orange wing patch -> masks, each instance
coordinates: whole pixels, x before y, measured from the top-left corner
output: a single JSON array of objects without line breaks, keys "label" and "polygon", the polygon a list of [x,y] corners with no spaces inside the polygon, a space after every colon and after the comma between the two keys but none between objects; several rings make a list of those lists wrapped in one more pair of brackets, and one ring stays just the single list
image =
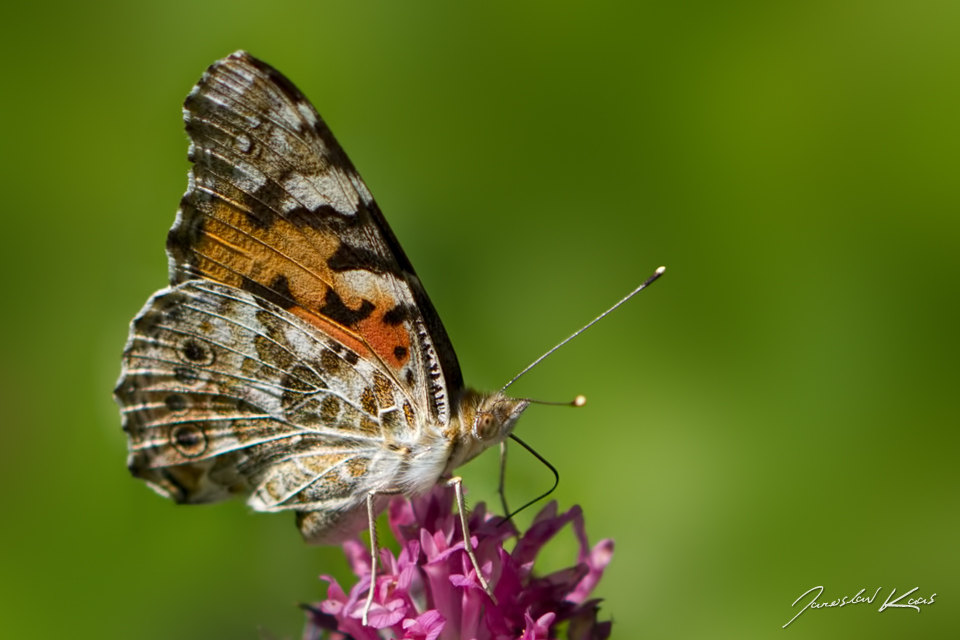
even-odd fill
[{"label": "orange wing patch", "polygon": [[378,231],[379,210],[329,130],[299,91],[272,69],[249,58],[210,68],[185,103],[185,117],[192,142],[189,159],[194,162],[190,184],[167,242],[173,284],[200,277],[246,290],[301,317],[362,357],[376,356],[396,373],[409,361],[414,317],[404,310],[416,308],[400,265]]}]

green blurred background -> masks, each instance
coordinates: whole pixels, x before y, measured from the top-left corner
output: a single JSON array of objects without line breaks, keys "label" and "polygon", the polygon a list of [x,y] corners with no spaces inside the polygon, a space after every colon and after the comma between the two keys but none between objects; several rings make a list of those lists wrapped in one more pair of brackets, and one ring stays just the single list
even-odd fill
[{"label": "green blurred background", "polygon": [[[0,529],[0,635],[13,638],[297,638],[303,623],[295,603],[323,598],[322,572],[350,579],[338,549],[306,548],[289,517],[253,514],[241,503],[177,508],[129,477],[113,389],[130,318],[165,280],[164,237],[187,181],[180,105],[201,72],[216,59],[242,47],[281,69],[312,99],[366,178],[440,311],[472,385],[495,389],[546,349],[605,308],[663,263],[669,267],[663,280],[524,378],[514,392],[555,401],[587,394],[584,410],[532,407],[517,432],[561,470],[560,506],[583,505],[591,539],[615,538],[616,556],[597,592],[619,638],[950,638],[960,627],[958,408],[960,373],[960,123],[960,3],[943,2],[361,2],[171,2],[26,3],[3,10],[2,174],[5,212],[0,373],[2,525]],[[795,598],[817,584],[826,586],[822,601],[874,590],[939,594],[933,607],[877,612],[880,603],[807,612],[785,630]],[[515,505],[550,486],[549,472],[519,449],[511,458],[509,493]],[[464,470],[472,500],[495,498],[496,454],[488,454]],[[568,563],[575,547],[569,535],[548,550],[544,570]]]}]

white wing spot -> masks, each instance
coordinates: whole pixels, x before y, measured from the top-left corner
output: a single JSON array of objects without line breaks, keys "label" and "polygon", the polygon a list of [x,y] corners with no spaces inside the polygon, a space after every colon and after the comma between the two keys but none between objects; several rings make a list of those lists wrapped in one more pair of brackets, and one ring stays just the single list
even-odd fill
[{"label": "white wing spot", "polygon": [[311,106],[307,103],[299,102],[297,104],[297,108],[303,118],[308,122],[311,127],[315,126],[317,122],[317,117]]},{"label": "white wing spot", "polygon": [[299,205],[304,206],[311,211],[315,211],[324,206],[331,206],[340,214],[350,216],[354,215],[358,204],[354,198],[351,202],[349,194],[345,194],[332,172],[305,179],[302,175],[291,175],[281,186],[294,198],[295,202],[284,202],[290,208],[295,208]]},{"label": "white wing spot", "polygon": [[238,134],[234,140],[234,147],[241,153],[249,153],[252,147],[252,143],[250,138],[244,134]]}]

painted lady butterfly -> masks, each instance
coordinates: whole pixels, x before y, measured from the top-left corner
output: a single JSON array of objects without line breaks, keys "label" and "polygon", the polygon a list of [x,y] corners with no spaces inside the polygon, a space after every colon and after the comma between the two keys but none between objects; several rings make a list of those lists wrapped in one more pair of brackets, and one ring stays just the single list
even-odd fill
[{"label": "painted lady butterfly", "polygon": [[[132,322],[116,396],[129,440],[129,470],[159,493],[180,503],[206,503],[244,494],[257,511],[293,511],[305,540],[314,543],[338,543],[370,524],[391,494],[423,493],[476,455],[508,438],[529,401],[466,389],[454,349],[421,283],[366,186],[320,116],[300,91],[278,71],[242,51],[212,64],[185,100],[184,117],[190,141],[188,187],[167,240],[170,286],[156,293]],[[462,513],[464,504],[458,478],[453,479]]]}]

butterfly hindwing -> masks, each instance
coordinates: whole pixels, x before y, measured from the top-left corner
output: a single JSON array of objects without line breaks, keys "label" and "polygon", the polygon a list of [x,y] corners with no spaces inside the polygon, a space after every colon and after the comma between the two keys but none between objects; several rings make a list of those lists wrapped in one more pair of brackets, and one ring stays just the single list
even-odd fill
[{"label": "butterfly hindwing", "polygon": [[415,411],[406,394],[376,367],[301,319],[249,293],[212,282],[195,280],[161,291],[150,300],[132,324],[130,339],[124,352],[122,377],[116,391],[130,441],[130,469],[161,493],[182,502],[206,502],[251,492],[250,505],[259,510],[348,511],[363,503],[364,492],[396,474],[397,457],[390,453],[420,439]]}]

